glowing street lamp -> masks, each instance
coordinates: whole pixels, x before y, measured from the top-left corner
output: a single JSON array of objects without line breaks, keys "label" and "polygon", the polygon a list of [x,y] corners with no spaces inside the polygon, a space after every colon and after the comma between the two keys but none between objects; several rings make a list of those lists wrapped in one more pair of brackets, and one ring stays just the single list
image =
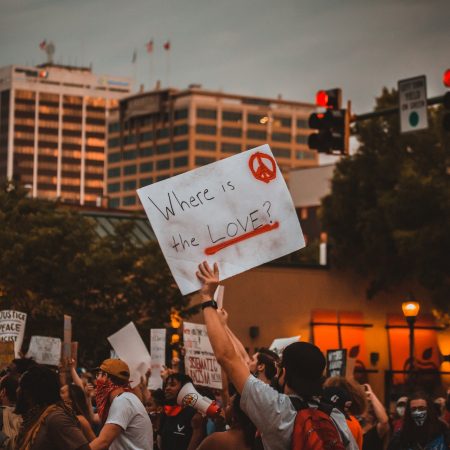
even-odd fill
[{"label": "glowing street lamp", "polygon": [[415,370],[414,369],[414,327],[416,319],[420,309],[419,303],[415,301],[408,301],[402,303],[402,310],[409,327],[409,362],[410,362],[409,366],[411,371]]}]

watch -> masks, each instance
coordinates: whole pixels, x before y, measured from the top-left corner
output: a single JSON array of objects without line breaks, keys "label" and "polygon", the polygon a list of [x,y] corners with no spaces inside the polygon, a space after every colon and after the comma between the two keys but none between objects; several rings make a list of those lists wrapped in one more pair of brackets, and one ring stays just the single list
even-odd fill
[{"label": "watch", "polygon": [[202,310],[203,310],[208,307],[211,307],[215,309],[218,309],[218,305],[216,301],[212,299],[212,300],[207,301],[202,303],[201,306]]}]

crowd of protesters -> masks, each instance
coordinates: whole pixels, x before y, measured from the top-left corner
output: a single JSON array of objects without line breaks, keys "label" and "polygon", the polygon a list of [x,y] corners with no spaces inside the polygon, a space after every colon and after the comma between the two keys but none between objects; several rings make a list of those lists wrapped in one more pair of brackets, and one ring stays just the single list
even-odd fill
[{"label": "crowd of protesters", "polygon": [[221,405],[220,414],[204,415],[192,406],[180,405],[177,400],[181,389],[193,380],[175,368],[162,371],[163,388],[153,391],[148,390],[149,371],[136,387],[131,388],[129,366],[119,359],[107,359],[91,372],[79,371],[72,359],[60,370],[39,365],[29,358],[16,358],[0,380],[0,401],[2,406],[0,440],[0,449],[37,450],[250,450],[260,449],[271,450],[303,449],[370,450],[441,450],[450,448],[450,395],[432,400],[426,393],[420,391],[399,398],[390,414],[368,384],[361,385],[351,377],[323,378],[326,362],[319,348],[307,342],[297,342],[286,347],[281,356],[267,349],[260,349],[251,358],[227,324],[227,314],[212,299],[219,280],[218,267],[201,263],[197,275],[202,284],[200,292],[205,323],[214,353],[223,370],[224,390],[216,392],[207,388],[196,386],[198,393]]}]

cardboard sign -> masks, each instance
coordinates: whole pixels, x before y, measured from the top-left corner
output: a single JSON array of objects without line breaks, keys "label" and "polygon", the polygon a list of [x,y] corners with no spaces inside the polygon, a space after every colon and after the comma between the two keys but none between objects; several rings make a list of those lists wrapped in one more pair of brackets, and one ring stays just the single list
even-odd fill
[{"label": "cardboard sign", "polygon": [[199,263],[206,260],[211,264],[218,262],[222,280],[302,248],[305,244],[298,218],[285,182],[268,145],[256,148],[142,188],[137,191],[171,271],[183,295],[196,291],[200,288],[200,283],[195,274]]},{"label": "cardboard sign", "polygon": [[72,357],[71,349],[72,335],[72,323],[71,316],[69,315],[64,315],[64,319],[63,338],[64,338],[63,342],[63,346],[62,350],[63,358],[68,359]]},{"label": "cardboard sign", "polygon": [[277,353],[280,357],[282,353],[285,347],[286,347],[292,343],[299,341],[301,338],[301,335],[295,336],[287,338],[280,338],[274,339],[274,340],[268,349],[276,353]]},{"label": "cardboard sign", "polygon": [[10,341],[14,342],[15,356],[20,358],[20,351],[22,346],[27,315],[28,314],[17,311],[11,310],[2,310],[0,313],[0,341],[6,342]]},{"label": "cardboard sign", "polygon": [[151,329],[150,334],[150,343],[151,365],[151,369],[152,369],[148,384],[148,388],[154,390],[161,388],[163,385],[161,375],[162,368],[165,364],[166,340],[166,329]]},{"label": "cardboard sign", "polygon": [[57,338],[48,337],[40,336],[32,336],[31,339],[28,352],[26,357],[32,357],[38,364],[42,364],[54,366],[58,366],[60,364],[61,356],[61,339]]},{"label": "cardboard sign", "polygon": [[346,372],[347,350],[345,349],[340,349],[336,350],[327,350],[327,377],[339,376],[344,377],[346,376]]},{"label": "cardboard sign", "polygon": [[215,389],[222,389],[221,369],[215,357],[208,337],[206,325],[184,322],[183,327],[183,334],[185,353],[185,371],[192,379],[194,384],[205,386]]},{"label": "cardboard sign", "polygon": [[3,370],[9,366],[15,357],[14,345],[14,341],[8,341],[6,342],[0,341],[0,370]]},{"label": "cardboard sign", "polygon": [[114,334],[107,338],[113,348],[119,357],[128,364],[130,371],[131,388],[137,386],[140,382],[140,378],[143,377],[151,366],[151,358],[147,348],[146,347],[133,322],[131,322]]}]

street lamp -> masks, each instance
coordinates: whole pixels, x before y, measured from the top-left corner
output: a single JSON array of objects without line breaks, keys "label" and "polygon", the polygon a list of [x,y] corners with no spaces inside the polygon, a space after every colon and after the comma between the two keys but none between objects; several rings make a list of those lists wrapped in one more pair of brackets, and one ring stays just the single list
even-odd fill
[{"label": "street lamp", "polygon": [[402,310],[409,327],[409,360],[410,364],[409,365],[410,371],[414,371],[414,327],[416,319],[420,309],[419,303],[415,301],[408,301],[402,303]]}]

